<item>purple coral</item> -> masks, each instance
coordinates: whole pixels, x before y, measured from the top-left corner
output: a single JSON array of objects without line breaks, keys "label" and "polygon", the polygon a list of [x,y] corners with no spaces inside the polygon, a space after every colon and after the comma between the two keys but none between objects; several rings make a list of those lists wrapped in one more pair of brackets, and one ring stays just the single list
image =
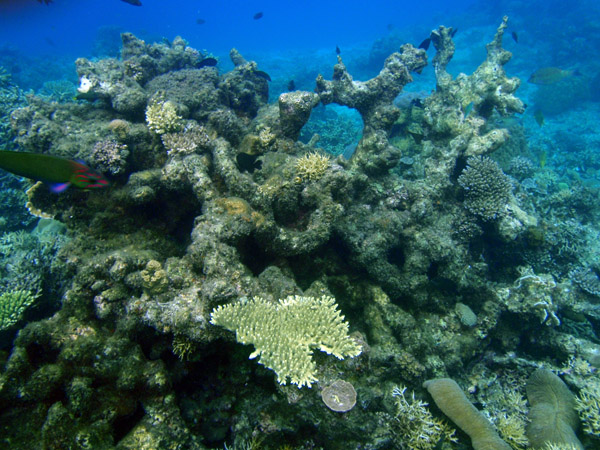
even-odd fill
[{"label": "purple coral", "polygon": [[129,151],[126,144],[121,144],[114,140],[104,140],[96,143],[92,151],[93,164],[96,169],[104,173],[115,175],[120,175],[124,170],[126,166],[126,161]]}]

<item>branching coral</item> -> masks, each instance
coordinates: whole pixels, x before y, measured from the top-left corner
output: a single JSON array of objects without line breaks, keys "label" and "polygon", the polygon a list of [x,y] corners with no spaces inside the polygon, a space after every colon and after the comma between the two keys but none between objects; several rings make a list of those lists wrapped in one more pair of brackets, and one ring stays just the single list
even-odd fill
[{"label": "branching coral", "polygon": [[348,334],[348,325],[339,311],[332,297],[324,296],[319,298],[295,296],[290,296],[274,304],[259,297],[243,302],[217,307],[211,314],[211,323],[222,326],[231,331],[235,331],[237,341],[246,344],[254,344],[255,350],[249,358],[260,356],[259,362],[275,371],[280,384],[286,384],[288,379],[299,387],[310,386],[316,380],[316,365],[311,356],[313,346],[340,359],[357,356],[361,352],[361,348]]},{"label": "branching coral", "polygon": [[14,325],[22,319],[26,310],[32,306],[36,298],[30,291],[18,290],[3,293],[0,297],[0,331],[7,329]]},{"label": "branching coral", "polygon": [[600,383],[596,382],[591,382],[588,386],[584,387],[579,393],[575,400],[575,407],[583,424],[583,430],[588,434],[596,437],[596,438],[600,437]]},{"label": "branching coral", "polygon": [[410,43],[401,47],[400,52],[394,53],[387,58],[383,68],[377,76],[365,82],[354,81],[339,55],[333,72],[332,81],[326,80],[320,74],[316,81],[316,90],[323,104],[335,103],[355,109],[361,114],[364,124],[363,141],[359,146],[356,154],[352,159],[352,163],[364,167],[372,166],[374,171],[379,172],[392,165],[397,158],[390,158],[391,149],[387,140],[387,134],[400,114],[400,110],[392,102],[402,90],[404,86],[412,81],[411,72],[419,73],[426,65],[426,52],[422,49],[415,49]]},{"label": "branching coral", "polygon": [[177,112],[177,110],[173,102],[167,100],[157,99],[153,99],[147,106],[145,115],[148,128],[153,132],[160,135],[170,132],[174,132],[180,130],[182,126],[182,117]]},{"label": "branching coral", "polygon": [[301,182],[304,181],[314,181],[320,179],[324,174],[330,164],[330,159],[328,156],[319,154],[314,152],[310,152],[298,159],[295,166],[297,175],[297,181]]},{"label": "branching coral", "polygon": [[445,422],[434,418],[427,407],[428,403],[422,401],[415,398],[414,391],[411,396],[406,395],[407,387],[395,387],[392,392],[395,402],[396,409],[394,421],[390,424],[394,434],[403,447],[418,450],[431,450],[437,448],[439,442],[442,439],[452,442],[457,442],[454,435],[455,431]]}]

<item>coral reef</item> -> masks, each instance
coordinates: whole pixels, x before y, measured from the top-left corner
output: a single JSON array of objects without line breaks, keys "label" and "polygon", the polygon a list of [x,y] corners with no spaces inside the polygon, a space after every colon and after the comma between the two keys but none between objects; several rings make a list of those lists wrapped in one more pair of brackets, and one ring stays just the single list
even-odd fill
[{"label": "coral reef", "polygon": [[600,387],[597,382],[587,387],[583,388],[579,393],[575,400],[575,407],[583,424],[583,428],[585,432],[597,438],[600,436]]},{"label": "coral reef", "polygon": [[[407,44],[387,58],[377,77],[357,82],[339,57],[330,81],[319,75],[315,92],[290,91],[271,104],[266,73],[234,49],[229,54],[234,69],[224,73],[200,63],[206,55],[189,47],[182,38],[150,45],[125,32],[121,59],[78,60],[79,101],[64,104],[33,96],[9,117],[16,144],[23,150],[82,159],[111,178],[111,187],[102,191],[69,191],[56,197],[39,184],[28,193],[30,211],[55,218],[68,232],[70,241],[7,233],[0,244],[2,292],[21,289],[40,294],[35,320],[18,332],[0,376],[2,438],[21,445],[33,439],[48,448],[160,448],[213,448],[259,442],[266,448],[393,448],[413,442],[417,449],[452,445],[438,409],[425,409],[422,379],[455,377],[490,418],[489,424],[454,385],[433,396],[445,412],[477,440],[497,427],[506,443],[493,435],[495,448],[524,447],[525,407],[519,390],[533,369],[543,366],[563,367],[576,355],[598,368],[599,305],[589,301],[598,253],[593,225],[596,215],[594,191],[516,157],[542,161],[539,150],[529,150],[519,122],[507,119],[525,108],[514,93],[520,82],[503,71],[511,54],[502,48],[506,18],[488,45],[486,59],[472,74],[453,77],[445,70],[454,53],[453,29],[441,27],[432,32],[437,89],[408,101],[396,97],[426,63],[425,51]],[[321,133],[330,117],[317,104],[342,104],[361,116],[365,126],[358,146],[358,126]],[[337,137],[349,137],[348,158],[323,155]],[[574,363],[564,380],[579,390],[588,384],[578,378],[586,364]],[[215,323],[236,332],[238,340],[256,345],[253,350],[234,342],[233,335]],[[326,124],[310,128],[311,112]],[[407,387],[391,394],[390,379]],[[464,434],[458,434],[459,446],[469,445]],[[273,372],[248,360],[250,354]],[[342,361],[315,349],[346,357]]]}]

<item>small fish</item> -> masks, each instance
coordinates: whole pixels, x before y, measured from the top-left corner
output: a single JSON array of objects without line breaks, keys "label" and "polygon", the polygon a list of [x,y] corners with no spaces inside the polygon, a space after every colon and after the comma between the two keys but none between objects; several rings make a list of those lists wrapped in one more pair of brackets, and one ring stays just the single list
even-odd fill
[{"label": "small fish", "polygon": [[93,189],[107,187],[109,183],[104,176],[91,170],[87,165],[80,161],[49,155],[25,152],[0,151],[0,168],[19,176],[48,183],[52,192],[64,192],[71,184],[75,187],[81,189]]},{"label": "small fish", "polygon": [[518,36],[516,32],[514,30],[511,34],[512,37],[516,44],[517,42],[518,44]]},{"label": "small fish", "polygon": [[339,46],[336,45],[336,54],[339,55],[341,54],[341,50],[340,50]]},{"label": "small fish", "polygon": [[544,125],[545,119],[542,111],[538,109],[534,112],[534,116],[535,120],[540,127],[541,127]]},{"label": "small fish", "polygon": [[544,150],[542,150],[539,155],[539,159],[540,167],[543,168],[545,167],[547,160],[547,152]]},{"label": "small fish", "polygon": [[451,32],[450,33],[450,37],[453,38],[456,34],[458,30],[458,28],[453,28]]},{"label": "small fish", "polygon": [[559,68],[553,67],[544,67],[546,68],[541,68],[532,73],[528,80],[529,84],[530,83],[541,85],[550,85],[560,81],[571,76],[580,74],[575,70],[563,70]]},{"label": "small fish", "polygon": [[390,32],[394,30],[396,28],[394,24],[392,23],[388,23],[386,29],[387,27],[387,31]]},{"label": "small fish", "polygon": [[236,161],[238,168],[242,173],[245,172],[252,173],[256,170],[261,170],[262,166],[262,161],[256,159],[262,155],[252,155],[247,153],[241,152],[236,157]]},{"label": "small fish", "polygon": [[134,6],[142,6],[142,4],[140,0],[120,0],[126,3],[130,4]]},{"label": "small fish", "polygon": [[209,57],[200,61],[199,65],[198,63],[198,68],[207,67],[211,67],[216,66],[218,62],[217,59],[210,57]]},{"label": "small fish", "polygon": [[258,20],[262,18],[263,16],[263,12],[261,11],[262,12],[258,12],[254,14],[253,18],[254,20]]},{"label": "small fish", "polygon": [[53,0],[36,0],[40,3],[43,3],[47,5],[50,5],[48,4],[52,3]]},{"label": "small fish", "polygon": [[199,18],[195,20],[197,25],[202,25],[206,23],[206,20],[202,19],[203,18]]},{"label": "small fish", "polygon": [[426,51],[427,51],[430,45],[431,39],[432,38],[427,38],[421,42],[418,47],[419,49],[423,49]]},{"label": "small fish", "polygon": [[474,105],[474,103],[472,100],[464,109],[464,112],[463,112],[465,120],[467,118],[473,109]]},{"label": "small fish", "polygon": [[294,91],[296,89],[295,82],[293,79],[289,81],[287,85],[287,90],[290,91]]},{"label": "small fish", "polygon": [[260,70],[254,70],[254,74],[268,81],[271,81],[271,78],[268,73],[265,72]]}]

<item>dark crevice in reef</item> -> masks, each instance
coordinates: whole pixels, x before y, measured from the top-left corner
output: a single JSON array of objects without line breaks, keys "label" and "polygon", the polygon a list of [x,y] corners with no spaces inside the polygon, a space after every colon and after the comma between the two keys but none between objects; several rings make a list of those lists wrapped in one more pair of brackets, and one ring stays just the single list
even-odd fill
[{"label": "dark crevice in reef", "polygon": [[404,249],[400,246],[394,246],[389,249],[386,254],[387,260],[389,263],[399,268],[403,267],[406,261],[406,257]]},{"label": "dark crevice in reef", "polygon": [[254,276],[258,276],[265,269],[273,263],[276,258],[264,250],[257,242],[253,235],[242,240],[237,246],[236,246],[239,252],[241,261],[252,273]]},{"label": "dark crevice in reef", "polygon": [[140,402],[137,402],[135,410],[130,414],[118,417],[113,423],[113,436],[114,442],[118,442],[130,432],[144,416],[145,412]]}]

